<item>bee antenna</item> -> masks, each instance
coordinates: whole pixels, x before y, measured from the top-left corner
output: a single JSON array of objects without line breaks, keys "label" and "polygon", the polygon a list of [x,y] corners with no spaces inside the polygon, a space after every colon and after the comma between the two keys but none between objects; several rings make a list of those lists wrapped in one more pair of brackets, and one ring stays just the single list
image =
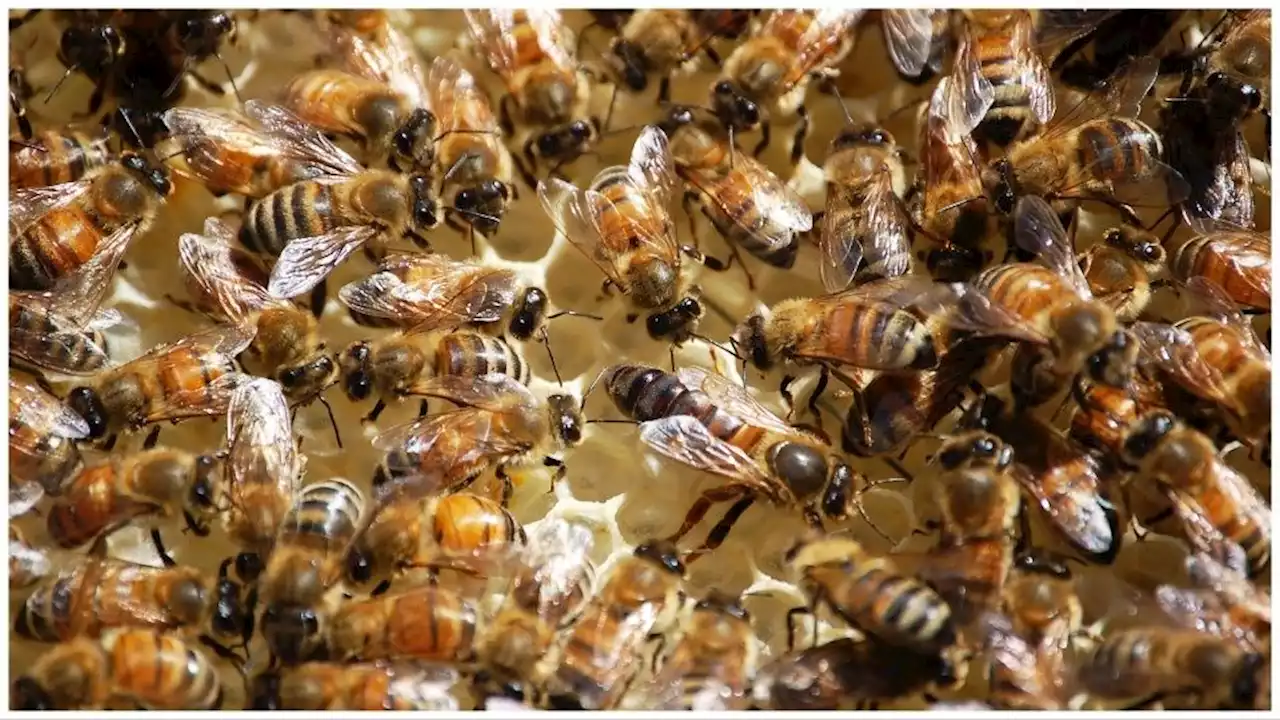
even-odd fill
[{"label": "bee antenna", "polygon": [[891,120],[907,110],[912,109],[928,102],[928,98],[921,98],[904,105],[896,109],[883,119],[886,121]]},{"label": "bee antenna", "polygon": [[185,55],[181,68],[169,86],[161,96],[163,98],[167,98],[176,90],[178,86],[185,78],[191,67],[191,55]]},{"label": "bee antenna", "polygon": [[137,142],[139,148],[144,148],[145,144],[142,139],[140,134],[130,117],[128,109],[120,106],[117,110]]},{"label": "bee antenna", "polygon": [[845,118],[846,125],[851,126],[855,124],[842,95],[839,90],[835,82],[830,82],[829,87],[833,96],[835,97],[840,107]]},{"label": "bee antenna", "polygon": [[563,387],[564,384],[552,351],[547,330],[544,324],[540,329],[541,340],[546,350],[554,376],[557,382],[558,386]]},{"label": "bee antenna", "polygon": [[499,217],[477,211],[458,208],[453,206],[449,206],[448,209],[466,217],[491,221],[495,223],[501,222]]},{"label": "bee antenna", "polygon": [[608,368],[603,368],[592,381],[585,392],[583,393],[579,408],[580,412],[585,412],[585,408],[587,400],[598,384],[603,377]]},{"label": "bee antenna", "polygon": [[576,317],[600,321],[605,319],[601,316],[577,311],[567,310],[561,310],[546,317],[548,321],[562,317]]},{"label": "bee antenna", "polygon": [[73,65],[68,67],[57,83],[54,86],[46,97],[44,101],[46,105],[50,102],[52,98],[60,88],[67,78],[78,69],[78,65]]},{"label": "bee antenna", "polygon": [[744,359],[733,349],[727,347],[723,344],[703,335],[695,333],[690,333],[690,337],[692,337],[715,347],[727,353],[736,359],[740,360]]},{"label": "bee antenna", "polygon": [[333,429],[336,443],[339,449],[344,448],[340,434],[339,428],[330,404],[323,395],[317,395],[317,400],[325,407]]},{"label": "bee antenna", "polygon": [[244,104],[244,100],[240,93],[234,76],[225,60],[220,53],[215,52],[214,56],[223,67],[227,74],[229,83],[238,102],[242,107]]},{"label": "bee antenna", "polygon": [[974,202],[982,200],[983,196],[972,196],[972,197],[956,201],[937,210],[935,214],[941,214],[948,211],[968,204]]}]

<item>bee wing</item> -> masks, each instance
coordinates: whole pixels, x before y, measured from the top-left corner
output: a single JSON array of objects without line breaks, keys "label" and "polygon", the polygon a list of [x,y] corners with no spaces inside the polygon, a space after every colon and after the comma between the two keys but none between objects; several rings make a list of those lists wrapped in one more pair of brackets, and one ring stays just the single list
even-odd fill
[{"label": "bee wing", "polygon": [[922,73],[931,54],[933,30],[932,15],[935,11],[922,9],[881,10],[882,27],[886,44],[890,57],[898,71],[904,75],[914,77]]},{"label": "bee wing", "polygon": [[[863,12],[858,10],[843,10],[830,8],[797,12],[812,12],[813,16],[797,45],[795,61],[792,70],[786,77],[785,86],[790,87],[795,85],[821,64],[830,64],[841,59],[832,55],[846,44]],[[793,11],[775,11],[769,20],[783,13]],[[767,28],[762,30],[762,34],[770,34]],[[779,22],[788,22],[784,18],[779,17]]]},{"label": "bee wing", "polygon": [[427,73],[420,57],[407,36],[400,30],[387,23],[378,28],[373,37],[363,36],[353,29],[336,26],[331,36],[336,54],[341,58],[344,69],[355,75],[381,82],[410,101],[414,107],[424,108],[428,106]]},{"label": "bee wing", "polygon": [[420,327],[432,321],[441,321],[433,327],[447,324],[435,307],[429,304],[429,298],[425,292],[408,290],[400,278],[389,272],[379,272],[369,277],[344,285],[339,292],[339,298],[351,310],[371,316],[395,320],[399,326],[406,328]]},{"label": "bee wing", "polygon": [[264,478],[273,479],[284,495],[291,497],[296,493],[302,475],[303,461],[297,450],[288,403],[278,382],[265,378],[256,378],[235,388],[231,395],[227,413],[227,440],[229,447],[227,463],[228,477],[233,488],[243,488]]},{"label": "bee wing", "polygon": [[427,86],[431,108],[438,120],[438,134],[442,134],[461,129],[499,134],[499,125],[492,111],[488,95],[478,86],[473,76],[452,59],[445,56],[436,56],[429,71]]},{"label": "bee wing", "polygon": [[[200,290],[202,294],[212,299],[219,309],[221,316],[233,322],[241,322],[251,314],[279,301],[261,286],[243,274],[232,256],[235,251],[219,227],[206,223],[206,232],[213,230],[213,234],[184,233],[179,240],[179,264],[183,272]],[[210,218],[211,223],[221,223]]]},{"label": "bee wing", "polygon": [[450,712],[459,710],[458,700],[452,695],[451,690],[460,679],[458,671],[451,667],[440,665],[430,665],[423,663],[398,663],[387,668],[392,673],[387,685],[386,697],[409,703],[414,710],[430,712],[438,711]]},{"label": "bee wing", "polygon": [[522,383],[507,375],[498,373],[491,373],[480,377],[469,377],[453,375],[435,376],[414,385],[415,395],[445,399],[457,405],[476,408],[494,412],[501,412],[514,407],[536,407],[539,401]]},{"label": "bee wing", "polygon": [[14,477],[9,483],[9,517],[13,518],[21,516],[32,510],[45,495],[45,488],[37,482],[22,482]]},{"label": "bee wing", "polygon": [[374,226],[362,225],[341,227],[323,235],[294,239],[285,247],[272,271],[268,289],[271,295],[280,298],[290,298],[309,291],[328,276],[345,258],[378,233]]},{"label": "bee wing", "polygon": [[604,244],[596,228],[594,215],[585,192],[574,185],[554,177],[539,182],[538,193],[542,206],[561,234],[577,249],[589,259],[612,281],[620,287],[628,287],[622,277],[617,258]]},{"label": "bee wing", "polygon": [[111,281],[137,229],[137,224],[130,224],[116,230],[101,241],[93,256],[74,272],[55,283],[50,292],[50,308],[58,314],[72,322],[85,327],[96,314],[111,285]]},{"label": "bee wing", "polygon": [[[12,420],[19,421],[39,430],[67,439],[82,439],[88,437],[90,429],[86,421],[78,414],[34,383],[28,383],[18,375],[10,374],[9,384],[10,400],[10,415]],[[11,437],[11,450],[13,441]]]},{"label": "bee wing", "polygon": [[911,242],[908,218],[904,214],[892,185],[892,178],[886,166],[882,166],[875,176],[865,201],[869,210],[865,216],[867,226],[859,231],[859,236],[871,238],[871,242],[864,247],[864,259],[867,268],[875,268],[878,275],[885,278],[894,278],[910,273]]},{"label": "bee wing", "polygon": [[749,484],[773,496],[769,480],[757,466],[753,459],[740,449],[715,437],[695,417],[680,415],[640,423],[640,439],[647,445],[666,457],[700,470]]},{"label": "bee wing", "polygon": [[841,232],[833,220],[834,216],[832,212],[836,203],[844,202],[841,190],[837,189],[828,194],[827,213],[824,217],[820,241],[822,256],[820,267],[820,276],[827,293],[838,293],[848,289],[852,285],[857,271],[863,260],[863,249],[858,232]]},{"label": "bee wing", "polygon": [[1192,300],[1194,306],[1199,306],[1204,314],[1236,329],[1260,356],[1269,360],[1270,355],[1265,346],[1257,336],[1252,324],[1243,314],[1236,303],[1230,298],[1218,283],[1204,276],[1193,276],[1183,283],[1183,287]]},{"label": "bee wing", "polygon": [[540,49],[558,67],[563,70],[576,71],[577,64],[572,34],[558,10],[542,7],[524,10],[530,24],[535,31]]},{"label": "bee wing", "polygon": [[42,217],[49,213],[74,203],[92,188],[93,176],[74,181],[45,187],[21,188],[10,192],[9,222],[12,236],[20,234]]},{"label": "bee wing", "polygon": [[1022,70],[1020,83],[1029,93],[1028,104],[1040,123],[1046,123],[1053,117],[1055,109],[1055,98],[1053,88],[1053,80],[1048,65],[1042,59],[1034,44],[1034,27],[1032,15],[1025,13],[1019,13],[1015,26],[1014,44],[1019,56],[1019,64]]},{"label": "bee wing", "polygon": [[[232,365],[233,358],[246,348],[255,335],[256,328],[247,325],[219,325],[193,334],[172,343],[161,346],[124,365],[131,371],[146,376],[163,374],[162,361],[176,353],[189,353],[194,361],[203,366],[227,368]],[[148,422],[201,415],[216,415],[224,413],[234,388],[251,377],[232,371],[219,376],[210,383],[175,390],[158,399],[145,419]]]},{"label": "bee wing", "polygon": [[517,278],[514,272],[508,269],[472,264],[468,264],[451,276],[438,281],[424,293],[420,283],[405,283],[392,291],[405,299],[419,298],[450,324],[485,323],[494,322],[502,318],[503,314],[515,302]]},{"label": "bee wing", "polygon": [[514,77],[520,67],[515,29],[515,11],[511,9],[491,9],[487,10],[463,10],[471,36],[477,48],[493,71],[499,75],[511,90]]},{"label": "bee wing", "polygon": [[[1194,551],[1206,554],[1223,564],[1234,572],[1243,575],[1247,573],[1247,555],[1239,545],[1225,536],[1208,518],[1204,510],[1195,499],[1178,490],[1172,490],[1168,494],[1175,514],[1181,522],[1181,527]],[[1237,507],[1243,509],[1243,505],[1237,504]],[[1269,528],[1270,524],[1259,527]]]},{"label": "bee wing", "polygon": [[1036,31],[1035,45],[1044,62],[1051,65],[1056,59],[1059,53],[1072,42],[1094,31],[1104,22],[1120,12],[1115,10],[1083,10],[1047,9],[1040,10]]},{"label": "bee wing", "polygon": [[1015,210],[1015,242],[1023,249],[1036,255],[1041,263],[1065,279],[1082,299],[1093,299],[1087,279],[1077,263],[1071,241],[1057,214],[1045,200],[1037,196],[1024,196],[1018,200]]},{"label": "bee wing", "polygon": [[972,39],[967,32],[962,38],[954,62],[954,69],[952,74],[941,79],[935,89],[930,105],[930,114],[937,113],[946,123],[948,140],[953,142],[970,134],[980,123],[994,102],[995,91],[991,83],[983,74]]},{"label": "bee wing", "polygon": [[751,425],[789,435],[797,435],[797,431],[753,398],[745,389],[721,375],[696,367],[687,367],[679,370],[676,375],[687,387],[700,389],[713,399],[721,409]]},{"label": "bee wing", "polygon": [[318,166],[326,175],[339,176],[354,175],[365,169],[354,157],[339,148],[321,132],[285,107],[257,99],[246,101],[244,108],[245,114],[260,123],[282,154],[297,161]]},{"label": "bee wing", "polygon": [[733,172],[739,176],[736,181],[751,189],[751,197],[761,217],[767,219],[767,224],[778,229],[767,234],[761,229],[748,226],[740,213],[730,211],[717,196],[714,201],[741,227],[763,242],[762,253],[784,247],[792,241],[793,233],[809,231],[812,227],[812,215],[804,200],[763,165],[748,156],[736,154]]},{"label": "bee wing", "polygon": [[644,128],[633,146],[629,164],[629,173],[636,181],[637,186],[645,189],[656,204],[664,210],[668,207],[671,195],[678,182],[667,136],[658,127],[650,125]]},{"label": "bee wing", "polygon": [[1168,325],[1140,321],[1132,324],[1129,329],[1133,337],[1138,340],[1140,357],[1143,362],[1153,365],[1195,394],[1216,399],[1221,402],[1230,402],[1231,395],[1224,379],[1219,370],[1206,362],[1199,352],[1192,336],[1183,329]]},{"label": "bee wing", "polygon": [[[17,327],[10,327],[10,353],[40,368],[67,375],[84,375],[94,373],[109,365],[109,357],[106,349],[75,323],[55,315],[45,315],[45,326],[35,331]],[[11,296],[11,302],[21,299]]]},{"label": "bee wing", "polygon": [[538,615],[554,625],[576,609],[565,604],[580,590],[582,599],[589,597],[594,574],[590,556],[594,543],[594,536],[587,526],[561,518],[550,518],[541,522],[536,530],[532,532],[524,552],[523,564],[532,570],[538,586]]},{"label": "bee wing", "polygon": [[1095,480],[1099,471],[1097,463],[1089,459],[1092,468],[1091,472],[1065,473],[1060,471],[1034,475],[1019,465],[1012,475],[1051,520],[1054,526],[1074,545],[1096,555],[1104,554],[1114,547],[1117,540],[1113,527],[1115,510],[1111,503],[1101,496]]}]

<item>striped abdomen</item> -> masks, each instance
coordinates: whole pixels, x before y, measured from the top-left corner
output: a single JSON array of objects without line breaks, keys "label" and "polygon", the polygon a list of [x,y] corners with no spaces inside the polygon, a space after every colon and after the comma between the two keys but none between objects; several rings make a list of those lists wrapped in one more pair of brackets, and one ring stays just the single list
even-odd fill
[{"label": "striped abdomen", "polygon": [[586,710],[609,709],[614,697],[643,666],[635,657],[640,651],[652,625],[634,617],[636,607],[598,605],[584,614],[575,622],[564,643],[559,664],[551,681],[553,695],[564,695],[576,701]]},{"label": "striped abdomen", "polygon": [[764,433],[747,425],[738,418],[723,411],[703,391],[686,387],[678,377],[657,368],[635,365],[620,365],[614,367],[604,379],[609,396],[619,411],[638,422],[642,422],[680,415],[692,416],[708,428],[712,435],[749,450],[752,444],[735,438],[751,430],[757,438]]},{"label": "striped abdomen", "polygon": [[1036,121],[1029,106],[1031,90],[1021,81],[1027,76],[1022,55],[1015,46],[1018,41],[1013,34],[1020,31],[1016,20],[975,40],[975,50],[982,75],[991,85],[994,91],[993,101],[975,134],[1001,146],[1005,146],[1021,135],[1024,127]]},{"label": "striped abdomen", "polygon": [[34,481],[39,483],[49,496],[61,493],[63,484],[81,467],[82,457],[74,441],[51,433],[39,431],[20,419],[11,407],[9,426],[9,440],[10,446],[9,473],[14,480],[24,482]]},{"label": "striped abdomen", "polygon": [[1081,179],[1092,182],[1130,181],[1143,178],[1153,171],[1153,164],[1161,155],[1161,146],[1158,135],[1142,122],[1130,118],[1106,117],[1086,123],[1076,130],[1074,137],[1075,160],[1076,168],[1087,169],[1088,177]]},{"label": "striped abdomen", "polygon": [[[776,225],[758,206],[755,186],[758,181],[738,170],[731,170],[720,177],[702,176],[699,182],[707,195],[705,206],[715,227],[728,241],[736,243],[761,261],[778,268],[788,269],[793,266],[798,252],[799,238],[794,232]],[[780,233],[791,233],[791,241],[775,249],[769,239]]]},{"label": "striped abdomen", "polygon": [[1175,325],[1190,334],[1194,341],[1196,351],[1204,361],[1229,383],[1235,378],[1248,372],[1259,371],[1270,373],[1269,367],[1239,330],[1214,319],[1203,317],[1195,317],[1180,322]]},{"label": "striped abdomen", "polygon": [[878,370],[929,369],[938,365],[937,351],[930,331],[918,318],[908,312],[887,302],[854,302],[837,303],[824,309],[806,331],[822,341],[822,356],[837,358],[854,367]]},{"label": "striped abdomen", "polygon": [[[1256,503],[1259,509],[1267,507],[1265,501],[1251,490],[1244,478],[1223,477],[1224,473],[1235,473],[1232,468],[1219,465],[1214,480],[1186,490],[1194,499],[1203,511],[1205,517],[1224,537],[1240,546],[1245,553],[1250,577],[1255,577],[1266,571],[1270,560],[1270,524],[1259,522],[1259,515],[1269,520],[1270,511],[1250,512],[1242,503]],[[1220,464],[1222,460],[1215,460],[1215,464]]]},{"label": "striped abdomen", "polygon": [[[65,326],[67,321],[55,322],[58,318],[43,307],[35,308],[24,302],[17,296],[9,294],[9,323],[11,328],[26,331],[10,339],[14,348],[28,358],[43,358],[47,361],[55,363],[60,370],[88,374],[101,369],[106,363],[106,355],[89,350],[92,345],[105,349],[105,339],[100,332],[86,329],[76,331]],[[63,341],[70,335],[74,335],[75,342]]]},{"label": "striped abdomen", "polygon": [[112,684],[117,693],[132,698],[145,708],[165,710],[216,709],[221,705],[222,691],[220,676],[203,653],[177,636],[150,630],[124,630],[104,640],[104,649],[109,652]]},{"label": "striped abdomen", "polygon": [[407,117],[409,111],[405,100],[380,82],[337,70],[322,69],[307,72],[295,78],[286,88],[283,95],[285,105],[306,122],[324,131],[344,134],[364,140],[370,139],[371,135],[388,135],[391,128],[383,126],[398,117]]},{"label": "striped abdomen", "polygon": [[47,514],[47,528],[50,536],[59,547],[76,548],[92,540],[109,527],[150,509],[151,505],[135,502],[117,491],[117,486],[123,479],[119,477],[117,464],[108,461],[84,469],[66,488],[63,495],[55,500]]},{"label": "striped abdomen", "polygon": [[115,222],[107,222],[98,214],[85,209],[76,203],[46,213],[10,242],[10,289],[21,290],[47,290],[58,280],[76,271],[95,254],[103,237],[119,228]]},{"label": "striped abdomen", "polygon": [[[217,408],[219,402],[210,388],[212,384],[222,376],[236,372],[234,365],[229,361],[225,364],[210,362],[210,355],[206,350],[189,347],[180,347],[156,360],[154,392],[147,393],[148,407],[144,413],[150,422],[204,414]],[[224,398],[220,401],[223,409],[230,398]],[[139,373],[136,377],[146,383],[146,378]]]},{"label": "striped abdomen", "polygon": [[1043,332],[1049,332],[1049,317],[1059,309],[1080,302],[1079,297],[1063,278],[1047,268],[1031,263],[1011,263],[990,268],[982,272],[973,279],[972,283],[990,299],[1034,325]]},{"label": "striped abdomen", "polygon": [[1231,233],[1213,233],[1195,237],[1177,246],[1169,255],[1169,268],[1174,277],[1183,281],[1200,276],[1216,282],[1233,301],[1245,308],[1271,311],[1271,247],[1269,238],[1252,235],[1235,235]]},{"label": "striped abdomen", "polygon": [[330,635],[331,652],[339,659],[358,657],[364,660],[403,658],[444,662],[464,662],[472,656],[478,615],[475,606],[454,591],[439,586],[425,586],[398,595],[347,604],[334,615]]},{"label": "striped abdomen", "polygon": [[816,567],[806,571],[806,575],[824,601],[849,624],[891,645],[900,645],[929,654],[935,653],[953,644],[956,638],[956,630],[950,607],[938,594],[921,582],[877,566],[862,568],[853,565]]},{"label": "striped abdomen", "polygon": [[[1085,661],[1079,675],[1085,688],[1092,694],[1106,698],[1132,698],[1159,692],[1180,692],[1196,686],[1228,679],[1224,677],[1209,677],[1204,674],[1211,667],[1217,670],[1214,675],[1228,674],[1245,653],[1229,641],[1195,630],[1180,630],[1160,628],[1138,628],[1116,632],[1099,644]],[[1207,663],[1212,658],[1217,662]]]},{"label": "striped abdomen", "polygon": [[527,537],[521,524],[501,505],[487,498],[469,493],[457,493],[440,498],[437,502],[432,520],[432,535],[437,547],[447,555],[463,556],[478,551],[525,544]]},{"label": "striped abdomen", "polygon": [[515,349],[503,339],[476,332],[460,331],[441,336],[436,346],[434,365],[434,374],[479,377],[492,373],[507,375],[524,384],[530,380],[530,370]]},{"label": "striped abdomen", "polygon": [[44,187],[75,181],[85,176],[89,170],[105,165],[110,161],[110,153],[105,138],[90,138],[80,133],[64,133],[51,130],[39,134],[10,153],[10,189]]},{"label": "striped abdomen", "polygon": [[56,642],[69,639],[80,634],[96,635],[96,633],[85,633],[86,628],[77,627],[81,621],[89,619],[93,614],[85,607],[84,588],[85,570],[81,569],[75,572],[62,574],[36,588],[21,607],[14,623],[14,633],[24,637],[45,642]]},{"label": "striped abdomen", "polygon": [[340,225],[353,223],[340,223],[340,200],[334,196],[335,185],[311,181],[307,181],[287,186],[253,203],[248,210],[239,236],[242,243],[252,251],[277,258],[290,241],[300,238],[324,235]]},{"label": "striped abdomen", "polygon": [[363,510],[364,500],[359,490],[342,479],[308,485],[299,494],[295,503],[282,522],[277,544],[317,551],[324,554],[339,555],[356,535]]}]

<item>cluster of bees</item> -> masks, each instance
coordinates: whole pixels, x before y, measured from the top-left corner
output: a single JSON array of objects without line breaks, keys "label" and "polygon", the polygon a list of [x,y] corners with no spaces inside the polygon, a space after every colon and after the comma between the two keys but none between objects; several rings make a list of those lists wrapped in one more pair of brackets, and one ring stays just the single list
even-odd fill
[{"label": "cluster of bees", "polygon": [[[512,703],[549,708],[831,709],[970,699],[995,708],[1141,707],[1268,708],[1270,559],[1269,349],[1270,233],[1255,227],[1255,194],[1269,191],[1248,138],[1269,118],[1269,11],[601,11],[576,35],[556,10],[468,10],[457,47],[429,59],[388,12],[50,11],[65,75],[88,78],[103,131],[39,123],[39,106],[63,87],[34,88],[11,58],[10,233],[10,581],[14,634],[48,646],[10,672],[15,709],[213,709],[231,695],[264,709],[439,709]],[[593,529],[560,511],[520,521],[511,506],[526,472],[544,467],[557,494],[579,448],[629,443],[624,429],[588,426],[586,396],[601,392],[664,463],[714,475],[675,530],[598,564]],[[744,593],[689,583],[691,569],[706,563],[756,504],[804,522],[778,565],[805,602],[786,612],[786,647],[766,649]],[[125,313],[105,305],[128,256],[173,242],[185,293],[162,301],[203,319],[200,329],[130,359],[107,348]],[[604,290],[595,307],[560,310],[547,291],[477,249],[517,229],[503,219],[535,196],[560,237],[598,268]],[[845,104],[853,49],[880,34],[899,87],[917,92],[919,144],[902,145],[878,123],[847,121],[821,155],[805,145],[820,102]],[[372,485],[309,473],[293,415],[320,400],[345,447],[326,394],[337,384],[351,403],[373,403],[360,428],[412,398],[419,419],[374,433]],[[559,378],[547,323],[619,303],[645,341],[671,350],[671,368],[624,359],[601,369],[578,394]],[[324,40],[315,65],[266,96],[245,99],[222,54],[275,14]],[[1185,581],[1132,590],[1130,623],[1086,623],[1090,576],[1108,575],[1121,551],[1156,533],[1186,547]],[[820,278],[822,290],[737,317],[727,339],[709,336],[711,274],[742,272],[749,292],[756,267]],[[884,550],[852,529],[858,519],[880,533],[863,497],[895,483],[921,496],[912,531]],[[204,189],[233,208],[174,238],[149,233],[184,188]],[[335,294],[366,340],[326,346],[330,273],[355,264],[362,274]],[[213,418],[224,434],[199,453],[158,444],[162,425]],[[213,572],[176,562],[164,545],[180,523],[184,557],[213,554],[213,533],[232,545]],[[112,539],[125,529],[151,535],[159,566],[117,556]],[[633,139],[628,160],[589,177],[574,171],[618,136]],[[559,389],[542,393],[524,353],[542,342]],[[788,168],[761,159],[778,127],[794,127]],[[470,260],[438,252],[443,224],[471,242]],[[705,219],[725,242],[728,261],[702,251],[696,225]],[[796,179],[819,163],[826,200],[805,198]],[[676,364],[675,347],[708,348],[713,368]],[[714,508],[724,511],[699,544],[685,541]],[[648,108],[649,119],[618,128],[621,107]],[[1112,229],[1082,222],[1081,208],[1115,215]],[[932,449],[925,466],[909,471],[903,458],[921,445]],[[752,387],[747,378],[782,370],[781,387]],[[11,17],[11,45],[38,20]],[[229,78],[200,74],[212,58]]]}]

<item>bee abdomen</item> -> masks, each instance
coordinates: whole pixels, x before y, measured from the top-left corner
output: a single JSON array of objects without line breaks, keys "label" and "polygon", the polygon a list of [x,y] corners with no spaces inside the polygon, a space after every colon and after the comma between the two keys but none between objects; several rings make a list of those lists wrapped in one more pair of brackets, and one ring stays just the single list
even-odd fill
[{"label": "bee abdomen", "polygon": [[250,206],[240,233],[241,242],[252,251],[277,258],[291,240],[323,234],[331,229],[329,220],[333,211],[332,187],[326,184],[314,182],[301,182],[288,186],[265,197]]},{"label": "bee abdomen", "polygon": [[475,332],[458,332],[449,334],[441,339],[437,356],[436,374],[475,377],[496,373],[509,376],[524,384],[529,381],[529,369],[512,346],[502,339]]}]

